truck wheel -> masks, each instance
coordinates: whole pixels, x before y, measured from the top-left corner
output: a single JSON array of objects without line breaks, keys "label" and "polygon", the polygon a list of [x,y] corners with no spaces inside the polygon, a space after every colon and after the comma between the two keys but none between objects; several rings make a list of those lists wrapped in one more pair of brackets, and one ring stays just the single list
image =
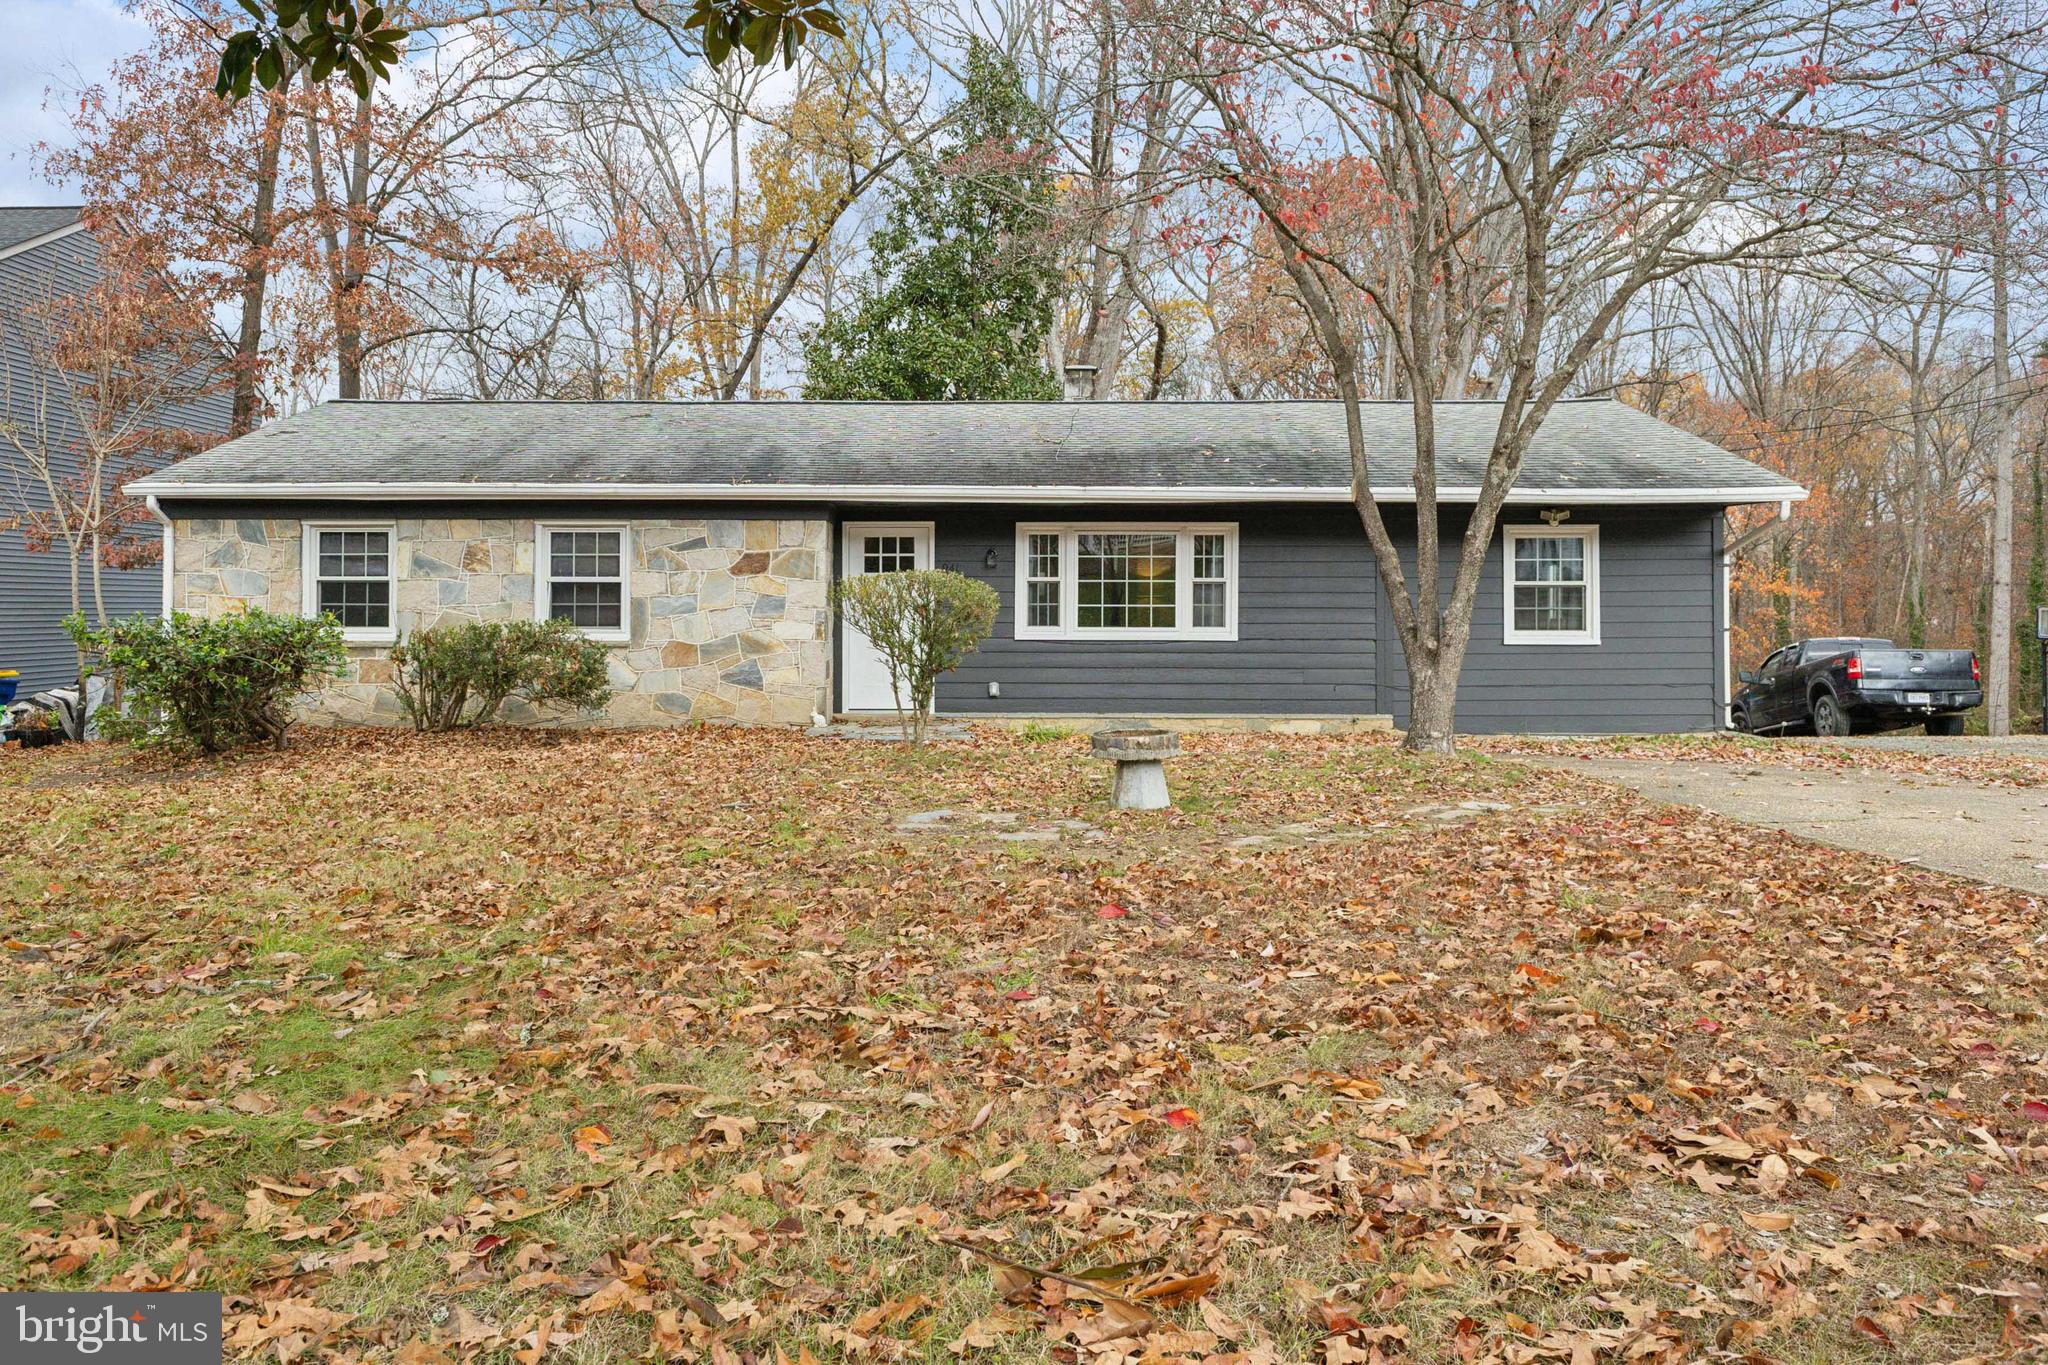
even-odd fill
[{"label": "truck wheel", "polygon": [[1961,714],[1929,717],[1925,723],[1925,733],[1930,736],[1945,737],[1961,736],[1965,730],[1965,719]]},{"label": "truck wheel", "polygon": [[1823,693],[1814,698],[1812,705],[1812,719],[1816,736],[1835,738],[1848,737],[1853,733],[1852,725],[1847,714],[1832,693]]},{"label": "truck wheel", "polygon": [[1746,734],[1752,733],[1752,727],[1747,707],[1735,707],[1732,712],[1731,721],[1733,730],[1739,733]]}]

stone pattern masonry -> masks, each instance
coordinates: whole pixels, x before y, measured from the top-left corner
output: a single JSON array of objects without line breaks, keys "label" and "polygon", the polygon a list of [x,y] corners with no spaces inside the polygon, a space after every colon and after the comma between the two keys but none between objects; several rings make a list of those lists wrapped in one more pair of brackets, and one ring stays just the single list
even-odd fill
[{"label": "stone pattern masonry", "polygon": [[[705,720],[798,725],[829,708],[829,525],[825,520],[680,518],[630,520],[630,643],[608,645],[615,697],[598,723],[635,727]],[[396,624],[401,633],[455,619],[530,620],[534,610],[535,523],[517,519],[396,518]],[[194,519],[175,519],[171,605],[195,614],[217,614],[256,606],[276,613],[302,610],[302,521],[295,519]],[[401,724],[386,646],[351,646],[349,671],[307,703],[311,716],[349,723]],[[518,722],[591,723],[572,714],[520,714],[508,703],[504,718]]]}]

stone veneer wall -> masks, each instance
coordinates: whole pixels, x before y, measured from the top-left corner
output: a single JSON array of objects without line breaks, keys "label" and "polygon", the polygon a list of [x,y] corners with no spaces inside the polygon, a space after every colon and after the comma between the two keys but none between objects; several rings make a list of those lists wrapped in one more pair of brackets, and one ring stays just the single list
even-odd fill
[{"label": "stone veneer wall", "polygon": [[[820,519],[630,519],[630,643],[608,645],[615,696],[601,723],[652,726],[700,719],[796,725],[829,708],[829,523]],[[397,627],[401,633],[453,619],[528,620],[533,614],[535,522],[529,520],[396,517]],[[172,607],[212,615],[254,605],[277,613],[302,610],[302,522],[298,519],[194,519],[174,519]],[[351,646],[349,672],[309,701],[312,714],[350,723],[395,723],[403,720],[392,691],[388,646]],[[510,714],[506,719],[530,721],[543,717]]]}]

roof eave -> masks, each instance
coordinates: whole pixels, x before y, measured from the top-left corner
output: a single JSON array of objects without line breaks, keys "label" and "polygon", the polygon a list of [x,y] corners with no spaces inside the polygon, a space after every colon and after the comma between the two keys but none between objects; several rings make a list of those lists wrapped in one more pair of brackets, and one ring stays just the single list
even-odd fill
[{"label": "roof eave", "polygon": [[0,260],[5,260],[26,253],[86,231],[86,224],[76,222],[27,238],[6,247],[0,247]]},{"label": "roof eave", "polygon": [[[1166,486],[704,483],[408,482],[194,482],[151,476],[127,484],[130,494],[161,498],[264,499],[360,501],[532,500],[609,501],[638,499],[738,501],[957,503],[1007,502],[1027,505],[1265,503],[1350,503],[1349,486]],[[1808,495],[1806,488],[1787,484],[1757,487],[1691,486],[1668,488],[1619,488],[1518,486],[1507,495],[1510,504],[1570,502],[1585,505],[1752,505],[1803,501]],[[1370,490],[1376,503],[1412,503],[1416,495],[1411,487],[1377,486]],[[1477,487],[1440,487],[1438,501],[1449,504],[1475,502]]]}]

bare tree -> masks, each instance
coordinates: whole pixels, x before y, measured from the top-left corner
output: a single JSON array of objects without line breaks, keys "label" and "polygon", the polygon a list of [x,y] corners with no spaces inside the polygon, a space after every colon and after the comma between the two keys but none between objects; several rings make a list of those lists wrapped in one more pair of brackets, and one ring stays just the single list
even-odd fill
[{"label": "bare tree", "polygon": [[[1215,115],[1215,172],[1240,190],[1285,250],[1281,258],[1345,404],[1356,505],[1389,595],[1412,686],[1409,748],[1448,753],[1474,598],[1499,514],[1541,425],[1641,291],[1706,265],[1789,254],[1827,226],[1826,197],[1865,138],[1842,121],[1862,89],[1853,82],[1823,110],[1812,71],[1824,48],[1865,56],[1881,49],[1885,10],[1763,5],[1682,18],[1659,9],[1540,3],[1445,6],[1398,2],[1349,7],[1311,1],[1257,14],[1196,6],[1154,23]],[[1376,499],[1359,404],[1369,385],[1344,317],[1355,299],[1377,320],[1413,417],[1416,554],[1409,570]],[[1442,588],[1435,401],[1466,389],[1475,372],[1502,404],[1489,456],[1475,483],[1448,593]],[[1313,192],[1330,147],[1341,147],[1356,171],[1346,202]]]},{"label": "bare tree", "polygon": [[[193,405],[233,384],[229,352],[201,309],[182,299],[135,253],[116,243],[101,244],[108,273],[84,289],[66,289],[53,272],[35,299],[15,313],[16,347],[27,363],[17,372],[7,346],[0,347],[0,411],[18,415],[0,427],[12,452],[9,509],[0,530],[20,529],[31,548],[65,555],[71,612],[104,627],[108,621],[103,571],[155,563],[162,544],[144,533],[150,519],[142,504],[121,491],[125,480],[221,439],[187,424],[196,414]],[[84,697],[86,657],[80,650],[77,683]],[[84,707],[74,712],[76,738],[83,737]]]}]

